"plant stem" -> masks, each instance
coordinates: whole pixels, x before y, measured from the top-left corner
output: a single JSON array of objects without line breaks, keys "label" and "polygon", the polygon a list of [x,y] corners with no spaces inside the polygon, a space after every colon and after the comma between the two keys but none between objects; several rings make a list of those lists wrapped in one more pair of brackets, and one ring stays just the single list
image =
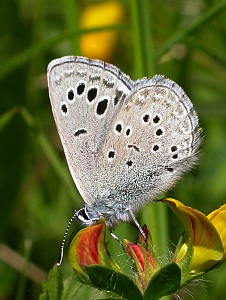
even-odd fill
[{"label": "plant stem", "polygon": [[[131,3],[132,32],[133,36],[134,65],[135,70],[135,74],[137,78],[145,76],[153,76],[155,72],[153,42],[151,31],[152,31],[151,8],[150,1],[146,0],[132,0]],[[143,209],[141,220],[142,218],[142,224],[151,222],[151,230],[156,251],[158,256],[164,254],[167,249],[168,245],[168,233],[167,216],[167,212],[165,207],[159,203],[146,207],[144,211]]]},{"label": "plant stem", "polygon": [[[80,16],[79,9],[79,1],[69,0],[63,0],[64,8],[65,6],[64,12],[66,24],[66,29],[70,31],[78,31],[79,29],[79,14]],[[70,40],[71,42],[72,54],[75,55],[80,55],[80,46],[79,39],[78,35],[74,34],[76,35]]]}]

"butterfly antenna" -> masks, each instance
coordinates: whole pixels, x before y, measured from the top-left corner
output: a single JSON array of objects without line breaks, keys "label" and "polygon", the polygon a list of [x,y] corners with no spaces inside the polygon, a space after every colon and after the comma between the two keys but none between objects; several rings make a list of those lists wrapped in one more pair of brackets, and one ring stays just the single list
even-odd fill
[{"label": "butterfly antenna", "polygon": [[77,216],[77,211],[75,211],[75,212],[68,223],[67,227],[65,231],[61,245],[60,253],[59,258],[57,264],[58,268],[61,264],[63,259],[64,252],[64,248],[66,239],[68,232],[69,229],[73,221]]}]

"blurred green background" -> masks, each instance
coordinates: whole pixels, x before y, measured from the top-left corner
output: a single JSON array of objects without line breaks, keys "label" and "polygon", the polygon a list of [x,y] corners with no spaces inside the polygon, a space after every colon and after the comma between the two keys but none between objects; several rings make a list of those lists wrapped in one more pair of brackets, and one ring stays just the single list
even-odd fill
[{"label": "blurred green background", "polygon": [[[173,197],[207,214],[226,202],[226,1],[210,0],[150,0],[114,1],[40,0],[9,0],[0,2],[0,181],[0,299],[37,299],[41,291],[41,282],[57,259],[64,231],[74,209],[80,208],[82,203],[70,176],[55,126],[48,97],[46,74],[47,65],[52,59],[66,55],[83,55],[92,58],[97,58],[113,63],[134,79],[144,76],[152,76],[156,73],[163,74],[180,84],[191,99],[199,116],[205,139],[202,149],[199,165],[182,179],[174,189],[168,192],[165,196]],[[183,299],[211,299],[226,300],[226,263],[221,268],[213,271],[181,293]],[[173,250],[184,228],[167,208],[169,228],[169,248]],[[99,293],[92,289],[82,288],[75,299],[98,299]],[[133,240],[135,232],[130,232],[129,225],[123,224],[115,232],[120,239],[127,238]],[[62,267],[66,277],[73,274],[66,255]],[[149,208],[145,207],[141,213],[142,221],[150,225]],[[86,34],[90,31],[103,26],[106,30],[97,32],[92,36]],[[110,245],[117,255],[119,248],[110,240]],[[23,259],[24,257],[33,263],[28,269]],[[74,223],[71,231],[79,229],[78,224]]]}]

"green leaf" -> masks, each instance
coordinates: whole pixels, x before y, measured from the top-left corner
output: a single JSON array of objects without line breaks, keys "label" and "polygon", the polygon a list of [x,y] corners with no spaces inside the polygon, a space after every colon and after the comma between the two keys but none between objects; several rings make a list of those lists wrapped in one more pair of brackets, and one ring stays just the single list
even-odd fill
[{"label": "green leaf", "polygon": [[179,267],[174,263],[172,263],[165,266],[158,271],[152,278],[144,294],[144,300],[155,300],[159,299],[164,296],[169,295],[173,293],[179,289],[181,280],[181,271]]},{"label": "green leaf", "polygon": [[156,53],[155,58],[158,62],[160,58],[176,44],[181,43],[187,38],[189,37],[197,31],[201,29],[201,26],[207,23],[208,24],[211,20],[226,9],[226,1],[223,1],[219,3],[207,10],[201,15],[196,18],[191,22],[183,29],[181,29],[168,39],[161,47]]},{"label": "green leaf", "polygon": [[64,286],[61,297],[61,300],[71,300],[76,299],[76,296],[79,291],[84,285],[76,280],[75,279],[72,275],[71,277],[67,278],[64,282]]},{"label": "green leaf", "polygon": [[63,275],[61,269],[56,266],[54,266],[49,272],[47,280],[44,281],[43,285],[43,289],[44,293],[39,297],[39,300],[60,300],[63,288],[63,284],[62,281]]},{"label": "green leaf", "polygon": [[18,111],[17,107],[15,107],[13,108],[2,115],[0,117],[0,132],[4,129],[6,125],[10,122],[12,118]]},{"label": "green leaf", "polygon": [[94,287],[99,288],[97,289],[108,291],[118,295],[124,299],[128,299],[129,300],[134,299],[139,300],[143,299],[143,297],[140,291],[133,281],[127,276],[125,274],[118,272],[112,270],[112,269],[100,266],[90,266],[85,268],[87,273],[88,274],[91,281],[93,283]]},{"label": "green leaf", "polygon": [[112,30],[125,30],[129,29],[128,25],[124,24],[126,25],[121,25],[103,26],[99,27],[76,30],[72,30],[70,31],[64,32],[53,37],[33,45],[22,51],[18,53],[9,59],[0,63],[0,81],[10,73],[20,66],[25,64],[26,63],[36,55],[54,47],[54,46],[59,44],[64,41],[72,38],[78,35],[79,36],[90,33],[94,32]]},{"label": "green leaf", "polygon": [[115,298],[110,297],[108,298],[101,298],[101,300],[114,300],[123,299],[121,297]]}]

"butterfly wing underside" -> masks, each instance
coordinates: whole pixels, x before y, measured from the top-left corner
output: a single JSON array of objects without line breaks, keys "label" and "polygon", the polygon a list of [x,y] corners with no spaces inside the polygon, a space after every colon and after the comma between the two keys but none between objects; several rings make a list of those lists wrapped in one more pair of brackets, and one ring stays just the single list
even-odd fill
[{"label": "butterfly wing underside", "polygon": [[[102,164],[101,175],[103,183],[99,185],[101,194],[104,190],[109,199],[119,207],[129,208],[134,211],[138,210],[145,201],[151,201],[160,193],[173,186],[173,185],[184,172],[189,170],[197,161],[197,151],[201,142],[199,125],[197,115],[190,100],[181,88],[175,82],[158,75],[149,80],[145,79],[136,82],[132,93],[123,105],[113,120],[98,158],[97,164]],[[111,174],[110,178],[107,174]]]},{"label": "butterfly wing underside", "polygon": [[68,56],[52,61],[48,67],[48,81],[49,93],[54,117],[72,177],[84,201],[88,204],[93,202],[97,184],[95,181],[96,163],[96,159],[108,133],[112,120],[120,109],[127,96],[133,88],[133,81],[114,66],[97,60],[91,60],[81,57]]}]

